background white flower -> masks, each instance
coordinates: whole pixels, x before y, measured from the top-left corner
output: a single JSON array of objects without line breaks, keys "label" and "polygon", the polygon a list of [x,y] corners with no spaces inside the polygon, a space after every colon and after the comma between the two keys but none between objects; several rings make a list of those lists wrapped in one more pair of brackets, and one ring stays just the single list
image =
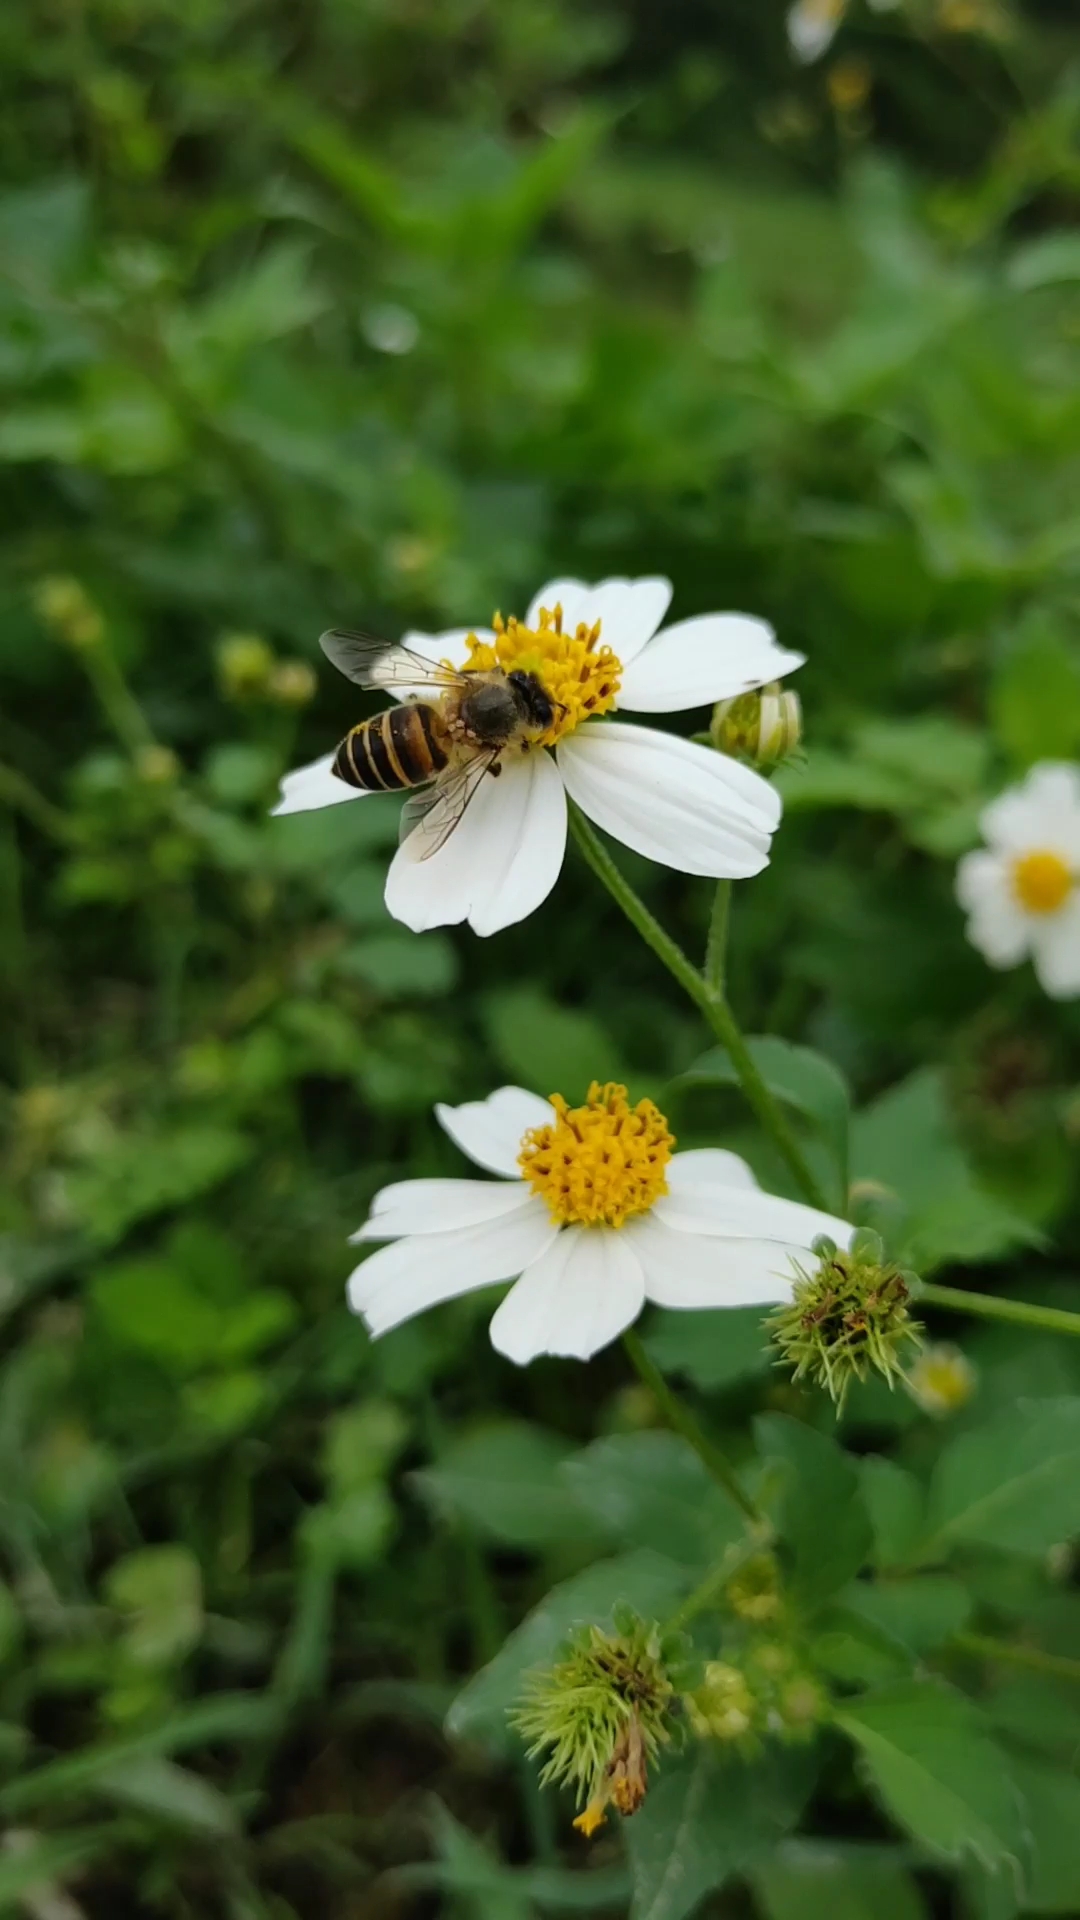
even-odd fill
[{"label": "background white flower", "polygon": [[1023,782],[1002,794],[981,813],[980,824],[987,846],[962,857],[956,875],[957,898],[968,913],[967,936],[994,968],[1011,968],[1030,955],[1040,984],[1051,997],[1066,998],[1080,994],[1080,769],[1070,764],[1046,762],[1034,767]]},{"label": "background white flower", "polygon": [[593,1085],[584,1106],[570,1111],[557,1095],[549,1101],[515,1086],[503,1087],[483,1101],[435,1108],[441,1125],[472,1161],[501,1180],[412,1179],[380,1190],[355,1241],[392,1241],[357,1266],[348,1282],[349,1303],[376,1337],[435,1304],[520,1275],[492,1318],[493,1346],[520,1365],[544,1353],[587,1359],[635,1320],[647,1299],[668,1308],[719,1308],[785,1302],[792,1294],[792,1258],[804,1257],[820,1233],[847,1247],[853,1230],[847,1223],[808,1206],[761,1192],[746,1162],[724,1149],[698,1149],[676,1154],[664,1118],[648,1100],[630,1109],[624,1088]]},{"label": "background white flower", "polygon": [[[552,580],[535,596],[519,629],[499,637],[504,660],[507,644],[518,644],[557,700],[568,701],[555,729],[554,753],[541,749],[504,761],[500,780],[483,779],[460,825],[438,852],[424,859],[425,843],[414,835],[405,840],[392,861],[385,894],[389,912],[416,931],[464,921],[485,936],[526,917],[548,896],[562,867],[567,830],[567,793],[600,827],[639,853],[683,872],[709,877],[747,878],[764,868],[782,807],[774,789],[756,773],[723,755],[670,734],[591,717],[609,709],[660,714],[703,705],[764,685],[801,666],[803,655],[781,648],[766,622],[741,614],[704,614],[658,631],[672,593],[666,578],[610,579],[592,587],[573,580]],[[276,814],[304,811],[365,796],[332,775],[333,753],[285,776]],[[434,635],[406,633],[403,644],[428,659],[463,666],[477,657],[472,641],[495,643],[492,631],[458,629]],[[542,622],[541,611],[562,607],[561,634]],[[599,623],[599,639],[586,645],[566,638]],[[603,697],[578,697],[591,672]]]}]

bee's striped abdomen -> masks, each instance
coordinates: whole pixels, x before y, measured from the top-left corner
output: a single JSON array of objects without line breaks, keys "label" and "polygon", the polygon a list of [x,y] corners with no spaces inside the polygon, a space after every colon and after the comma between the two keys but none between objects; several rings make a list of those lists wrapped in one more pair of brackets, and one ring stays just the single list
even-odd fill
[{"label": "bee's striped abdomen", "polygon": [[419,786],[431,779],[447,764],[448,755],[443,740],[443,730],[437,710],[428,703],[410,702],[388,710],[354,727],[341,743],[334,761],[334,772],[348,784],[365,790],[399,790]]}]

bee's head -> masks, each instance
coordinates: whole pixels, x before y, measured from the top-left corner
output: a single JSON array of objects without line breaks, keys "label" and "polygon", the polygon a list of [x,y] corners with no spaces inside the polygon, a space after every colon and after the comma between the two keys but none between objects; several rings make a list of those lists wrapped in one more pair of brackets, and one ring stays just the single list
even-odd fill
[{"label": "bee's head", "polygon": [[508,673],[507,680],[513,690],[516,703],[523,719],[531,726],[542,733],[552,726],[557,708],[538,676],[532,672],[516,669]]}]

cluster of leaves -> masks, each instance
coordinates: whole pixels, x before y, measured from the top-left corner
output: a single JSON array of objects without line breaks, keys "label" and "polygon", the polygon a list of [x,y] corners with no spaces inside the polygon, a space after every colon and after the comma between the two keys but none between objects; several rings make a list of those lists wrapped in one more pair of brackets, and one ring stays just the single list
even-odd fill
[{"label": "cluster of leaves", "polygon": [[[592,1847],[556,1829],[505,1713],[575,1624],[607,1622],[616,1601],[663,1622],[735,1541],[742,1523],[610,1355],[586,1370],[549,1363],[515,1376],[486,1346],[487,1301],[464,1300],[371,1346],[342,1303],[346,1236],[385,1177],[458,1170],[429,1108],[509,1080],[574,1097],[595,1077],[661,1098],[685,1144],[725,1138],[780,1192],[786,1175],[744,1123],[728,1067],[573,867],[535,920],[488,943],[404,932],[381,905],[395,809],[381,800],[272,823],[265,811],[283,766],[326,749],[357,715],[326,675],[306,707],[315,635],[334,620],[397,631],[484,620],[553,573],[670,572],[680,615],[726,603],[766,615],[806,653],[807,764],[781,774],[788,814],[769,873],[737,893],[730,991],[831,1195],[881,1233],[897,1263],[1070,1304],[1076,1294],[1077,1022],[1019,973],[999,982],[965,946],[950,876],[988,794],[1036,759],[1080,752],[1076,481],[1079,464],[1076,30],[1065,7],[850,9],[827,63],[792,66],[782,6],[578,7],[561,0],[318,0],[300,10],[261,0],[86,0],[78,9],[7,0],[0,30],[0,674],[0,1319],[0,1912],[255,1920],[584,1911],[676,1920],[738,1878],[764,1918],[960,1909],[979,1920],[1076,1910],[1080,1689],[1054,1666],[1080,1650],[1078,1355],[1029,1334],[965,1336],[977,1389],[949,1423],[872,1384],[852,1388],[839,1429],[817,1397],[778,1383],[755,1315],[653,1315],[644,1337],[739,1459],[776,1527],[787,1637],[830,1698],[827,1732],[745,1755],[702,1741],[665,1760],[641,1812]],[[699,886],[643,869],[634,880],[695,949],[709,907]],[[694,1623],[705,1661],[738,1656],[722,1613]]]}]

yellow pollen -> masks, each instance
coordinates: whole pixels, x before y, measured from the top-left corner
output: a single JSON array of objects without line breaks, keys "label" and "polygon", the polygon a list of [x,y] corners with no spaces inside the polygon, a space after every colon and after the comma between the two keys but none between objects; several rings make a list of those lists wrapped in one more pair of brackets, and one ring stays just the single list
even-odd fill
[{"label": "yellow pollen", "polygon": [[579,623],[572,634],[563,631],[561,605],[552,610],[540,609],[536,629],[531,629],[512,616],[505,621],[498,613],[494,618],[495,640],[493,644],[470,635],[466,670],[518,670],[536,673],[556,709],[553,725],[538,738],[538,745],[551,746],[585,720],[611,710],[620,686],[621,664],[609,646],[599,644],[600,624]]},{"label": "yellow pollen", "polygon": [[560,1094],[549,1096],[556,1116],[552,1123],[528,1130],[517,1162],[526,1181],[545,1202],[557,1223],[621,1227],[629,1217],[648,1211],[667,1190],[666,1170],[675,1142],[666,1121],[652,1101],[644,1099],[631,1108],[624,1085],[591,1083],[585,1105],[571,1109]]},{"label": "yellow pollen", "polygon": [[1014,891],[1022,906],[1031,914],[1046,915],[1058,912],[1072,889],[1073,877],[1065,860],[1058,853],[1048,850],[1034,850],[1019,857],[1013,862],[1011,875]]}]

